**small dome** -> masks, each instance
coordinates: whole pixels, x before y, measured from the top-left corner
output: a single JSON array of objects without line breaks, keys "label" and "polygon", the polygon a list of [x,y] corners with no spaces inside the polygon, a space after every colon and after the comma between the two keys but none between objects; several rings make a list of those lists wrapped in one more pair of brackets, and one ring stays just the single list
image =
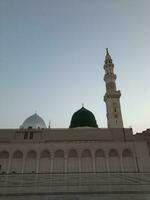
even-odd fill
[{"label": "small dome", "polygon": [[72,117],[70,127],[68,128],[84,127],[89,127],[98,128],[98,127],[95,117],[92,112],[88,110],[83,107],[82,108],[75,112]]},{"label": "small dome", "polygon": [[38,115],[35,113],[36,114],[32,115],[25,120],[21,126],[21,128],[34,128],[32,129],[41,128],[47,128],[45,123],[43,119]]}]

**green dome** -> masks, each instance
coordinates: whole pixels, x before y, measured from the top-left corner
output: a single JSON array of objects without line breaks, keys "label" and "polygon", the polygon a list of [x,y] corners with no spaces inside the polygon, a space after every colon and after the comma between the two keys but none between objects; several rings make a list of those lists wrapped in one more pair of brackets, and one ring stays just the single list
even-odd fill
[{"label": "green dome", "polygon": [[85,127],[89,127],[98,128],[98,126],[95,118],[92,112],[88,110],[83,107],[82,108],[75,112],[72,117],[70,126],[69,128]]}]

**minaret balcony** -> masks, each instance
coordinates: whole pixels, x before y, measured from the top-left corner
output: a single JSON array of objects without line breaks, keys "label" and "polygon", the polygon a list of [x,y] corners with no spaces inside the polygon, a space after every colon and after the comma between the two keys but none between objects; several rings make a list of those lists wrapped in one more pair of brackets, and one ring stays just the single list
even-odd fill
[{"label": "minaret balcony", "polygon": [[121,93],[119,89],[118,91],[108,93],[107,91],[106,94],[104,96],[104,101],[106,101],[108,99],[116,98],[120,98],[121,97]]},{"label": "minaret balcony", "polygon": [[108,73],[110,74],[106,73],[108,74],[105,74],[104,79],[105,82],[112,81],[112,80],[116,80],[117,77],[116,74]]}]

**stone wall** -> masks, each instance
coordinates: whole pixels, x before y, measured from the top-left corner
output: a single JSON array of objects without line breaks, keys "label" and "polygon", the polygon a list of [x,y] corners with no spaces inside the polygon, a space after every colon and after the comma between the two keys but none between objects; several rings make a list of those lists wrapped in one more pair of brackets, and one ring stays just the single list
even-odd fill
[{"label": "stone wall", "polygon": [[[148,171],[150,166],[150,158],[146,148],[148,146],[144,143],[139,143],[136,147],[133,142],[128,142],[124,143],[120,142],[110,142],[88,141],[76,141],[72,142],[60,142],[52,143],[54,142],[44,143],[20,143],[2,144],[0,147],[0,174],[7,173],[54,173],[91,172],[127,172]],[[141,160],[144,159],[146,163]],[[139,156],[136,156],[138,152]]]}]

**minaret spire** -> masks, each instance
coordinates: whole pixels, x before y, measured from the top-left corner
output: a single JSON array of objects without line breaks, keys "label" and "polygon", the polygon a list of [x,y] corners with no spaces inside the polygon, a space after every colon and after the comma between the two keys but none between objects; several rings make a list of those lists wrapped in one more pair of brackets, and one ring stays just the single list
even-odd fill
[{"label": "minaret spire", "polygon": [[109,53],[108,48],[106,48],[106,53],[105,60],[110,59],[111,59],[111,57]]},{"label": "minaret spire", "polygon": [[106,54],[109,55],[108,48],[106,48]]},{"label": "minaret spire", "polygon": [[118,89],[117,91],[116,83],[116,79],[117,77],[115,73],[114,75],[114,65],[112,61],[112,59],[108,51],[108,48],[106,48],[106,53],[104,67],[105,72],[104,79],[106,86],[106,92],[104,96],[104,100],[106,104],[107,116],[108,129],[109,128],[123,128],[123,122],[122,118],[120,102],[121,93]]}]

